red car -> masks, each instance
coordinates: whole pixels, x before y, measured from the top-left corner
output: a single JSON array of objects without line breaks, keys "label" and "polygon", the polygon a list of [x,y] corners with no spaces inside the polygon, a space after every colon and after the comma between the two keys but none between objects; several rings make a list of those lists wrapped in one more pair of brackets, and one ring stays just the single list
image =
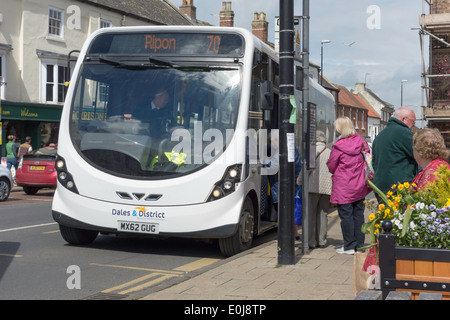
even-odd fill
[{"label": "red car", "polygon": [[25,154],[19,164],[16,176],[16,184],[23,187],[24,192],[27,194],[35,194],[39,189],[46,188],[56,188],[57,180],[57,173],[55,169],[55,163],[56,159],[57,147],[46,147],[34,150],[27,154]]}]

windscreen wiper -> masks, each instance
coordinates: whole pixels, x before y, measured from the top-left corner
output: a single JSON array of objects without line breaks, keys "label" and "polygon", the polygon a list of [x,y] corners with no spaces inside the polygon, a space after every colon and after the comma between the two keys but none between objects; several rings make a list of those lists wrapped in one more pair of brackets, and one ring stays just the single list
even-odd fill
[{"label": "windscreen wiper", "polygon": [[150,62],[153,63],[163,66],[185,71],[200,71],[221,70],[236,70],[239,68],[233,67],[214,66],[208,65],[197,65],[178,63],[174,63],[171,61],[164,59],[159,58],[155,58],[152,56],[150,56],[149,59]]},{"label": "windscreen wiper", "polygon": [[164,67],[162,68],[167,68],[167,66],[163,66],[158,64],[146,64],[141,61],[142,62],[130,63],[125,63],[123,62],[119,59],[115,59],[102,55],[98,55],[99,62],[109,64],[113,66],[118,68],[137,69],[159,68]]}]

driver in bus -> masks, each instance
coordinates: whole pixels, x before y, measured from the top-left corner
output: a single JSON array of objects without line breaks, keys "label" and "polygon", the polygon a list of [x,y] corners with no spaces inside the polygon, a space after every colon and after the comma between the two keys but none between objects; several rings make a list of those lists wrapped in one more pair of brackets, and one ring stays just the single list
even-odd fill
[{"label": "driver in bus", "polygon": [[160,137],[169,131],[171,124],[172,120],[172,116],[169,107],[167,106],[169,101],[169,95],[166,89],[160,89],[155,92],[154,98],[149,106],[142,106],[138,111],[138,119],[145,123],[149,123],[150,136],[156,138]]}]

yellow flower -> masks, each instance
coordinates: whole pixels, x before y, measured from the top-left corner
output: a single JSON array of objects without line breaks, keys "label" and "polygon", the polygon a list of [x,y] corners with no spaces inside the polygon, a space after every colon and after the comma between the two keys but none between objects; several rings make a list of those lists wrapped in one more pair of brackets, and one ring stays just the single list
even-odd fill
[{"label": "yellow flower", "polygon": [[408,189],[410,186],[408,182],[405,182],[404,185],[404,187]]},{"label": "yellow flower", "polygon": [[398,190],[401,191],[404,187],[404,185],[403,184],[399,184],[398,186]]},{"label": "yellow flower", "polygon": [[375,214],[370,214],[369,217],[370,222],[371,221],[375,219]]},{"label": "yellow flower", "polygon": [[385,209],[385,205],[383,204],[379,204],[379,208],[378,206],[379,210],[384,210]]},{"label": "yellow flower", "polygon": [[389,199],[393,194],[393,192],[392,191],[388,191],[386,195]]},{"label": "yellow flower", "polygon": [[395,189],[396,188],[396,184],[393,184],[391,187],[391,189]]}]

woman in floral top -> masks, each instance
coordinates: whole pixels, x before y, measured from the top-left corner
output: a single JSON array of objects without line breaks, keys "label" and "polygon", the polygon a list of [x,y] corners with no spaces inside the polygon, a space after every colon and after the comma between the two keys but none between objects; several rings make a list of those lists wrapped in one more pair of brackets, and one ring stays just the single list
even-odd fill
[{"label": "woman in floral top", "polygon": [[449,156],[449,152],[446,148],[443,137],[437,129],[424,128],[414,134],[413,139],[413,145],[414,157],[417,162],[423,169],[414,179],[412,182],[416,184],[419,190],[423,189],[427,184],[431,183],[436,179],[435,172],[443,165],[450,169],[450,166],[446,160]]}]

